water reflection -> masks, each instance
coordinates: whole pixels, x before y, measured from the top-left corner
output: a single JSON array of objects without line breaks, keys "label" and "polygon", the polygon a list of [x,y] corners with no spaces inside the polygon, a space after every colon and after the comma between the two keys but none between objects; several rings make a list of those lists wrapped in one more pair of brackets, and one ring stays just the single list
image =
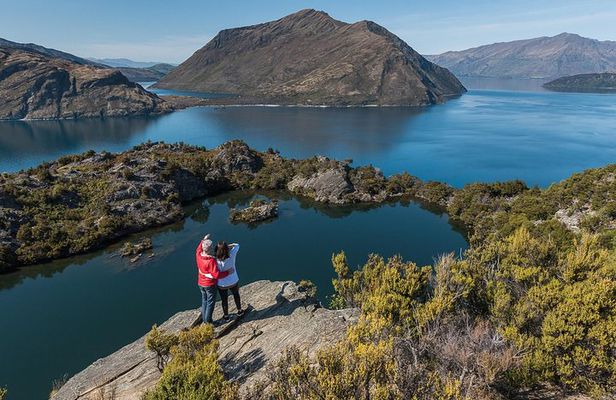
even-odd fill
[{"label": "water reflection", "polygon": [[93,119],[44,121],[13,121],[0,123],[0,160],[3,160],[2,170],[11,170],[33,166],[44,160],[49,160],[67,154],[80,152],[89,149],[107,148],[109,144],[122,148],[127,147],[132,142],[133,137],[146,131],[159,117],[158,116],[145,117]]}]

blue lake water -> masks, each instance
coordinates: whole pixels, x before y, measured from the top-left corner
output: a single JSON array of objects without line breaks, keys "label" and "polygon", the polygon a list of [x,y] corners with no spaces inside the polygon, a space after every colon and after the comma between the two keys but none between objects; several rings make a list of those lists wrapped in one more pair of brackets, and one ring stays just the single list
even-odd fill
[{"label": "blue lake water", "polygon": [[[26,268],[0,277],[0,385],[9,387],[9,399],[46,399],[53,380],[78,371],[90,363],[142,335],[154,323],[160,323],[178,311],[197,306],[200,300],[196,287],[193,255],[196,242],[206,232],[213,232],[217,238],[243,243],[238,262],[242,283],[263,279],[309,279],[316,283],[324,302],[332,290],[330,257],[334,251],[345,250],[352,265],[360,265],[372,251],[388,256],[398,253],[422,265],[431,263],[440,253],[461,251],[467,247],[463,234],[449,224],[447,216],[413,203],[392,203],[375,206],[331,207],[280,194],[266,194],[280,198],[281,218],[255,228],[228,223],[228,208],[247,203],[252,194],[237,193],[206,200],[187,207],[187,221],[142,234],[153,238],[156,256],[147,262],[133,266],[114,255],[121,243],[105,251]],[[458,186],[475,181],[490,181],[520,178],[533,185],[546,186],[577,171],[616,162],[616,96],[530,91],[536,83],[526,83],[521,90],[489,82],[446,104],[421,109],[403,108],[343,108],[237,107],[193,108],[158,117],[70,121],[0,122],[0,171],[14,171],[65,155],[90,150],[122,151],[146,140],[180,141],[212,147],[238,137],[257,149],[277,148],[287,157],[308,157],[319,154],[380,167],[386,174],[407,171],[422,178],[443,181]]]},{"label": "blue lake water", "polygon": [[359,265],[367,260],[368,253],[378,253],[387,257],[398,254],[421,265],[429,265],[437,255],[448,252],[458,253],[467,247],[464,237],[449,224],[446,215],[435,214],[413,203],[391,203],[373,207],[327,207],[280,194],[280,218],[253,228],[243,225],[233,225],[228,222],[228,207],[247,204],[250,195],[236,193],[207,200],[209,212],[199,204],[187,207],[188,220],[145,234],[153,238],[155,257],[141,264],[132,265],[116,256],[119,245],[98,253],[25,268],[18,272],[0,277],[0,307],[2,318],[0,333],[0,384],[8,386],[10,399],[46,399],[53,380],[76,373],[97,359],[110,353],[141,336],[155,323],[159,324],[178,311],[198,307],[201,296],[196,286],[194,252],[198,241],[205,232],[213,232],[216,240],[223,239],[242,243],[237,264],[241,282],[245,283],[261,279],[290,280],[310,279],[316,284],[323,303],[332,292],[331,279],[335,276],[330,261],[332,253],[345,250],[351,265]]},{"label": "blue lake water", "polygon": [[475,181],[491,181],[521,178],[531,185],[546,186],[584,169],[616,161],[616,95],[581,94],[484,89],[471,91],[444,104],[421,109],[405,108],[312,108],[288,107],[241,107],[193,108],[158,117],[75,121],[41,121],[0,123],[0,171],[12,171],[29,167],[64,154],[82,152],[90,149],[120,151],[147,140],[173,142],[179,141],[212,147],[238,137],[257,149],[277,148],[287,157],[308,157],[319,154],[342,159],[351,158],[356,165],[373,163],[388,174],[407,171],[424,179],[444,181],[456,186]]}]

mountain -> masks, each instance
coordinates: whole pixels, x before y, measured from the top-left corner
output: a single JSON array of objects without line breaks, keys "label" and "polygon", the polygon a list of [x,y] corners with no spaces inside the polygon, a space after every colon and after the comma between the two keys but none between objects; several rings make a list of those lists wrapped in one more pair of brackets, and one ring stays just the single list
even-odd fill
[{"label": "mountain", "polygon": [[176,67],[170,64],[161,63],[145,68],[134,68],[124,67],[116,68],[132,82],[151,82],[160,80],[164,76]]},{"label": "mountain", "polygon": [[599,73],[597,74],[581,74],[572,76],[562,77],[544,84],[543,86],[547,89],[556,91],[577,92],[616,93],[616,73]]},{"label": "mountain", "polygon": [[600,41],[582,37],[575,34],[563,33],[553,37],[545,37],[486,45],[461,51],[452,51],[432,56],[426,56],[431,61],[447,68],[459,76],[510,78],[556,78],[564,76],[587,73],[616,72],[616,41]]},{"label": "mountain", "polygon": [[64,59],[78,64],[104,66],[96,61],[86,59],[61,51],[45,47],[31,43],[19,43],[0,38],[0,49],[15,49],[38,53],[47,57]]},{"label": "mountain", "polygon": [[0,45],[0,119],[48,119],[113,116],[142,115],[170,111],[173,107],[162,99],[130,81],[118,71],[84,62],[78,57],[62,52],[33,45],[17,45],[11,42],[4,46]]},{"label": "mountain", "polygon": [[465,89],[455,76],[447,70],[428,61],[400,39],[374,22],[364,21],[351,24],[338,21],[321,11],[303,10],[278,20],[251,26],[224,30],[158,82],[154,87],[205,92],[225,93],[238,95],[234,101],[242,103],[300,104],[323,105],[420,105],[440,103],[452,96],[460,95]]},{"label": "mountain", "polygon": [[148,68],[154,66],[158,64],[165,64],[158,62],[144,62],[134,61],[129,59],[123,58],[106,58],[102,59],[92,58],[88,58],[90,61],[109,66],[115,68],[120,68],[124,67],[131,68]]}]

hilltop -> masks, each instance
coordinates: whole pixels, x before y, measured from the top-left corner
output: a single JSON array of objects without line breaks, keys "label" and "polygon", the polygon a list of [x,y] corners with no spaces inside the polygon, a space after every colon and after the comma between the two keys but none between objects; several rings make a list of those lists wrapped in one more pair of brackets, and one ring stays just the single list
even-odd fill
[{"label": "hilltop", "polygon": [[224,30],[158,82],[155,86],[161,88],[234,94],[236,103],[263,103],[297,105],[407,105],[414,106],[441,103],[449,97],[462,94],[466,90],[453,74],[425,59],[402,40],[374,22],[362,21],[351,24],[335,20],[323,11],[303,10],[275,21],[244,27]]}]

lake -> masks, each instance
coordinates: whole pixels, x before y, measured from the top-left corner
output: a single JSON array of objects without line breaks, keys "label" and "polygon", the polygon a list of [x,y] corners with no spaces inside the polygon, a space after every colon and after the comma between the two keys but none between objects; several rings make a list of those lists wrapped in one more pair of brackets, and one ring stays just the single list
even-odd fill
[{"label": "lake", "polygon": [[[387,256],[398,254],[421,265],[430,264],[441,253],[463,251],[467,246],[463,234],[449,223],[447,216],[412,202],[394,202],[380,205],[347,207],[326,206],[279,193],[260,194],[280,199],[280,218],[255,227],[228,223],[228,207],[247,204],[253,193],[233,193],[188,205],[186,221],[142,234],[153,238],[156,257],[133,266],[115,255],[121,243],[103,251],[27,268],[0,277],[0,311],[3,317],[0,332],[0,386],[8,385],[10,399],[46,399],[53,380],[75,372],[144,334],[155,323],[160,323],[178,311],[199,306],[200,294],[195,286],[194,255],[195,242],[207,232],[214,232],[215,238],[241,242],[242,246],[237,265],[243,283],[260,279],[287,280],[311,279],[319,288],[319,296],[325,303],[332,290],[331,253],[345,250],[352,266],[361,265],[372,251]],[[158,117],[70,121],[0,122],[0,171],[14,171],[68,154],[90,150],[122,151],[146,140],[180,141],[212,147],[238,137],[257,149],[278,148],[284,156],[300,158],[321,154],[340,159],[353,159],[355,165],[374,164],[388,174],[407,171],[424,179],[440,180],[457,186],[476,181],[490,181],[520,178],[532,185],[546,186],[585,168],[601,166],[616,161],[616,97],[608,95],[555,93],[533,90],[533,82],[519,86],[489,82],[446,104],[419,109],[397,107],[383,108],[223,107],[189,109]]]},{"label": "lake", "polygon": [[76,373],[97,359],[140,337],[155,323],[159,324],[178,311],[197,307],[200,303],[200,295],[195,282],[194,252],[198,241],[206,232],[213,232],[215,240],[223,239],[242,243],[237,263],[241,282],[249,282],[260,279],[291,280],[310,279],[318,286],[320,299],[325,303],[332,290],[331,279],[335,276],[330,260],[333,253],[344,249],[352,266],[363,264],[370,253],[378,253],[387,257],[398,254],[421,265],[431,264],[437,255],[452,251],[458,254],[467,247],[463,235],[451,226],[446,215],[435,214],[414,203],[395,202],[376,206],[350,207],[330,207],[276,193],[268,195],[280,199],[280,215],[278,219],[253,227],[228,223],[229,206],[246,205],[252,194],[234,193],[213,198],[204,202],[187,207],[188,220],[147,234],[153,238],[155,257],[133,265],[116,255],[120,244],[101,252],[28,268],[0,278],[0,305],[3,327],[0,331],[0,383],[8,385],[10,398],[21,399],[46,399],[53,380]]},{"label": "lake", "polygon": [[97,120],[9,122],[0,123],[0,171],[13,171],[29,167],[65,154],[94,150],[122,151],[146,140],[187,143],[214,147],[228,140],[240,138],[257,149],[277,148],[284,156],[302,158],[319,154],[341,159],[353,158],[355,165],[372,164],[379,167],[387,174],[406,171],[423,179],[444,181],[456,186],[475,181],[493,181],[521,178],[531,185],[546,186],[583,169],[601,166],[616,160],[616,141],[614,137],[616,122],[616,97],[612,95],[541,92],[488,89],[472,90],[468,93],[445,104],[419,109],[398,107],[384,108],[229,107],[193,108],[158,117]]}]

